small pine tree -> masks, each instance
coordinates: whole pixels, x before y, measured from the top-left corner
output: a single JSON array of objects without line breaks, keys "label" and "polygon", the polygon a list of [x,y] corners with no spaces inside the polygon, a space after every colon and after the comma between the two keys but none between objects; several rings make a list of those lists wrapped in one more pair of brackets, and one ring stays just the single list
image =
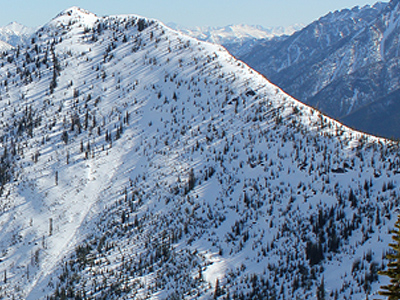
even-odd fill
[{"label": "small pine tree", "polygon": [[395,242],[389,244],[393,251],[385,257],[391,261],[387,264],[388,270],[378,272],[378,274],[390,277],[390,284],[381,287],[381,291],[378,293],[383,296],[387,296],[389,300],[396,300],[400,299],[400,214],[395,224],[395,229],[390,232],[393,234],[392,238]]},{"label": "small pine tree", "polygon": [[322,277],[321,282],[319,286],[317,286],[317,299],[320,300],[325,300],[325,286],[324,277]]},{"label": "small pine tree", "polygon": [[51,218],[49,218],[49,236],[52,236],[53,232],[53,219]]},{"label": "small pine tree", "polygon": [[190,169],[189,173],[189,177],[188,182],[185,193],[187,194],[188,193],[194,188],[195,184],[195,179],[194,170],[192,169]]},{"label": "small pine tree", "polygon": [[217,299],[220,294],[219,279],[217,278],[216,280],[214,294],[214,299]]}]

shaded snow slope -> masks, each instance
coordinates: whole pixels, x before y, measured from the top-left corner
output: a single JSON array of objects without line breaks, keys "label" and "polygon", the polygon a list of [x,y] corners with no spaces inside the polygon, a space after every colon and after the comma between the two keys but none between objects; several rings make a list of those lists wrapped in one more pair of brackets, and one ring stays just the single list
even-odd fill
[{"label": "shaded snow slope", "polygon": [[397,214],[400,161],[397,143],[355,132],[291,98],[218,45],[204,43],[171,30],[159,22],[132,15],[99,17],[74,6],[63,12],[36,32],[32,42],[1,57],[0,80],[0,135],[1,139],[0,166],[0,265],[1,295],[6,298],[27,299],[216,299],[297,299],[314,299],[317,287],[324,278],[327,294],[340,299],[362,299],[375,293],[384,279],[377,277],[376,271],[381,268],[390,237],[388,231],[393,225]]}]

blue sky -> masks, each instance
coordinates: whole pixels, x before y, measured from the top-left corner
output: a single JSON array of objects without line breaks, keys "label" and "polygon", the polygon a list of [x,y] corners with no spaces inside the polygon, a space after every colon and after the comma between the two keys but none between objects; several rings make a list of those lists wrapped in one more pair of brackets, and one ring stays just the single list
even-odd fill
[{"label": "blue sky", "polygon": [[14,21],[29,26],[39,26],[44,24],[61,11],[72,6],[79,6],[100,15],[119,14],[131,13],[158,19],[165,23],[172,22],[187,26],[202,26],[206,25],[219,26],[242,23],[247,24],[269,26],[285,26],[297,23],[309,23],[330,11],[375,3],[375,1],[359,0],[285,0],[281,1],[273,0],[158,0],[77,0],[73,1],[65,0],[0,0],[0,27]]}]

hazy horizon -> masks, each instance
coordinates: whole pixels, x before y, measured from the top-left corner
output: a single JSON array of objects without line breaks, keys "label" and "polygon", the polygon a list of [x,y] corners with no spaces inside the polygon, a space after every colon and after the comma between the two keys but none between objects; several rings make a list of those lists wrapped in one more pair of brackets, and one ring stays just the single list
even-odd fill
[{"label": "hazy horizon", "polygon": [[186,27],[207,26],[223,26],[237,24],[259,25],[266,27],[287,26],[301,23],[305,25],[332,11],[359,6],[370,5],[376,3],[375,1],[357,0],[337,0],[333,1],[305,0],[301,1],[293,0],[287,0],[283,3],[269,0],[248,0],[244,6],[243,1],[231,0],[193,2],[178,0],[164,1],[160,0],[140,1],[132,1],[124,0],[111,2],[107,1],[82,0],[77,2],[68,0],[54,1],[45,0],[41,1],[28,1],[16,0],[11,2],[0,0],[0,4],[3,4],[0,13],[0,26],[4,26],[14,21],[29,27],[41,26],[57,15],[59,12],[72,6],[78,6],[88,10],[100,16],[116,14],[136,14],[157,19],[165,23],[175,23]]}]

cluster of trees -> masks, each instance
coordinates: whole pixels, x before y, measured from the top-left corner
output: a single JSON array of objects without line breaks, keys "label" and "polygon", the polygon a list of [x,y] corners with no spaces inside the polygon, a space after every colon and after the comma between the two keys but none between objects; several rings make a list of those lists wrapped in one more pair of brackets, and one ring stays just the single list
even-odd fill
[{"label": "cluster of trees", "polygon": [[385,257],[390,261],[387,265],[387,269],[379,272],[380,275],[386,276],[390,278],[390,283],[386,285],[381,286],[381,290],[379,291],[379,295],[386,296],[388,300],[396,300],[400,299],[400,214],[395,224],[395,229],[391,230],[393,242],[389,244],[392,251]]}]

